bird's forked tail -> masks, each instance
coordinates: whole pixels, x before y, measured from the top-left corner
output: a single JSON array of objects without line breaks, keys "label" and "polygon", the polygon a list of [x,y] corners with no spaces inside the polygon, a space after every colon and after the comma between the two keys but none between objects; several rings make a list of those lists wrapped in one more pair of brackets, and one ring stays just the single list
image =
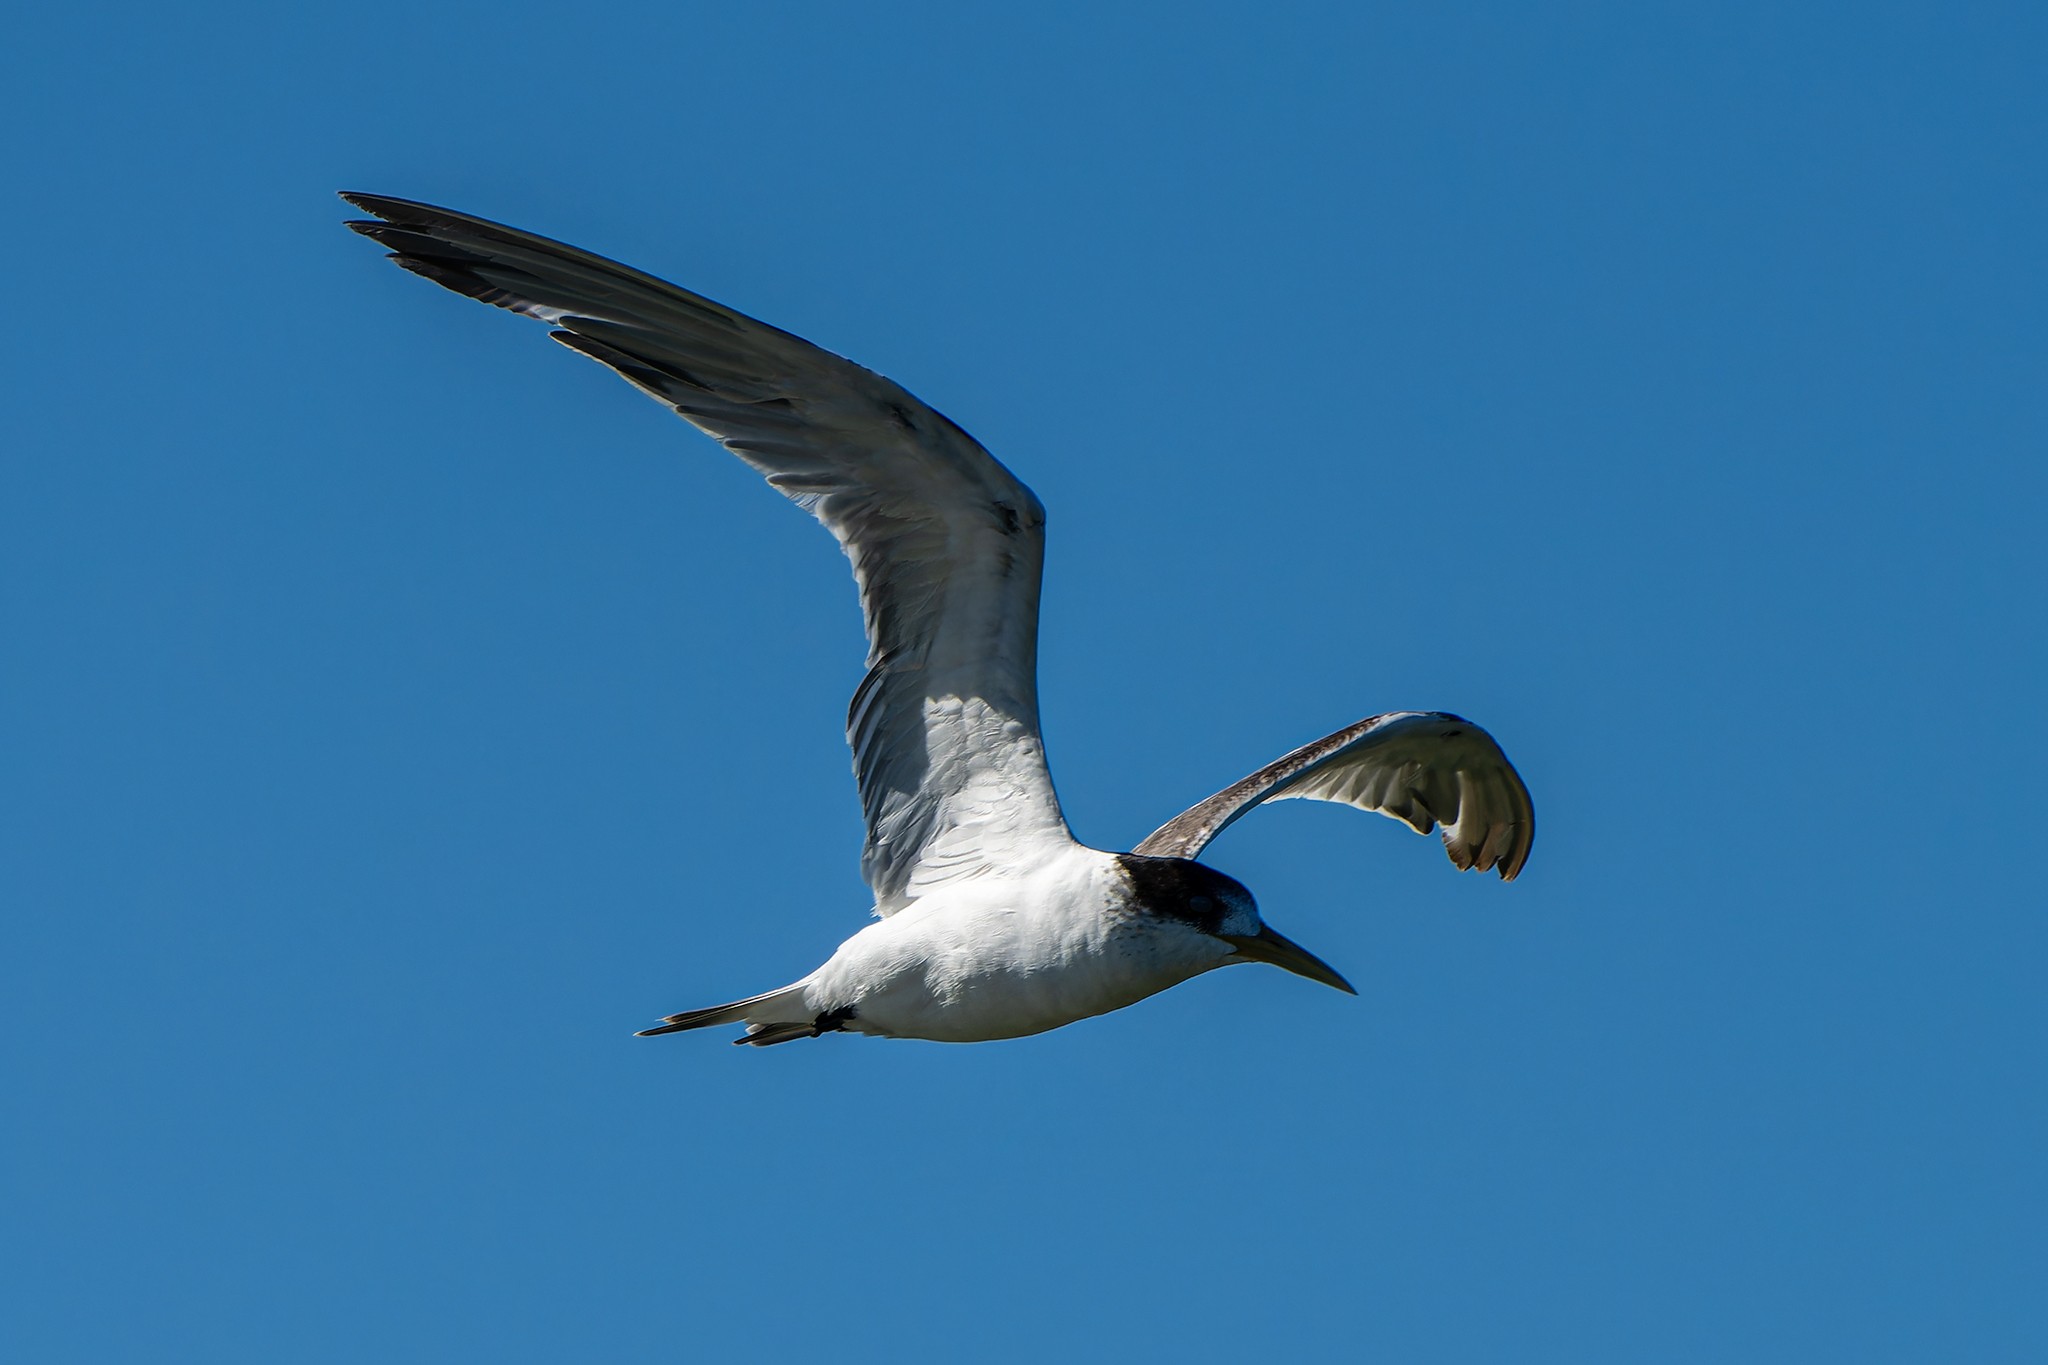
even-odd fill
[{"label": "bird's forked tail", "polygon": [[667,1016],[661,1025],[638,1032],[635,1036],[654,1036],[743,1021],[748,1024],[748,1033],[733,1042],[761,1046],[815,1036],[841,1027],[840,1023],[829,1016],[819,1017],[805,1001],[806,980],[760,995],[722,1005]]}]

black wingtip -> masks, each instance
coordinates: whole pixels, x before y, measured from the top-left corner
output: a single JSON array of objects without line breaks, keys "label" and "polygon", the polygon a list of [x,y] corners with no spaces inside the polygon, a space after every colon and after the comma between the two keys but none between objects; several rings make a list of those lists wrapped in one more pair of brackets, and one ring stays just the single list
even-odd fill
[{"label": "black wingtip", "polygon": [[377,220],[348,220],[343,224],[352,231],[378,242],[392,251],[410,256],[466,266],[489,262],[487,256],[444,240],[427,229]]},{"label": "black wingtip", "polygon": [[408,200],[353,191],[337,191],[339,197],[351,206],[385,219],[395,221],[408,215],[407,211],[432,211],[432,206]]},{"label": "black wingtip", "polygon": [[426,259],[398,252],[391,252],[388,257],[395,265],[428,279],[451,290],[488,303],[496,303],[506,296],[505,292],[456,265]]}]

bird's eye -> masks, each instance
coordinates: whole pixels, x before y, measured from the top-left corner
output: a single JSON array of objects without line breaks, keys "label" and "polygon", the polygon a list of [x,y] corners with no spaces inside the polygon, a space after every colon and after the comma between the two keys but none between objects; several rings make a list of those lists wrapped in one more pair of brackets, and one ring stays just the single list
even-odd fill
[{"label": "bird's eye", "polygon": [[1206,915],[1212,912],[1214,905],[1212,898],[1205,895],[1197,895],[1190,898],[1188,903],[1190,911],[1199,915]]}]

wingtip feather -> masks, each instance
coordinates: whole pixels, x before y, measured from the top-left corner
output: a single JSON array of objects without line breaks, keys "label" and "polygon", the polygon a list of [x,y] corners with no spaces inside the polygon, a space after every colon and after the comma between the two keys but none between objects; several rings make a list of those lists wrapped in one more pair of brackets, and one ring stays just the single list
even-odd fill
[{"label": "wingtip feather", "polygon": [[355,191],[337,191],[338,197],[351,206],[389,221],[395,221],[410,213],[426,213],[439,212],[432,206],[416,201]]}]

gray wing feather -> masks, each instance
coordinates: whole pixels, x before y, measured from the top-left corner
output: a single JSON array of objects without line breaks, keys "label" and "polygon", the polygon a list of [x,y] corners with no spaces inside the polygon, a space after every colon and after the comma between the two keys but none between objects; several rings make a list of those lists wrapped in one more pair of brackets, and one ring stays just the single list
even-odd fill
[{"label": "gray wing feather", "polygon": [[1468,721],[1446,713],[1392,713],[1368,718],[1297,749],[1179,815],[1138,845],[1134,853],[1193,858],[1227,826],[1264,800],[1303,798],[1340,803],[1399,819],[1425,835],[1440,824],[1448,856],[1460,870],[1497,870],[1504,881],[1516,878],[1528,858],[1534,839],[1533,803],[1518,774],[1489,733]]},{"label": "gray wing feather", "polygon": [[390,248],[395,263],[460,293],[552,324],[554,339],[609,367],[719,441],[832,531],[853,565],[868,634],[868,672],[849,709],[848,730],[867,830],[862,867],[882,913],[892,913],[948,877],[1030,862],[1032,852],[1071,845],[1043,757],[1034,667],[1045,511],[1033,494],[959,427],[891,381],[799,338],[636,270],[570,246],[457,212],[398,199],[348,193],[344,199],[380,219],[347,225]]}]

